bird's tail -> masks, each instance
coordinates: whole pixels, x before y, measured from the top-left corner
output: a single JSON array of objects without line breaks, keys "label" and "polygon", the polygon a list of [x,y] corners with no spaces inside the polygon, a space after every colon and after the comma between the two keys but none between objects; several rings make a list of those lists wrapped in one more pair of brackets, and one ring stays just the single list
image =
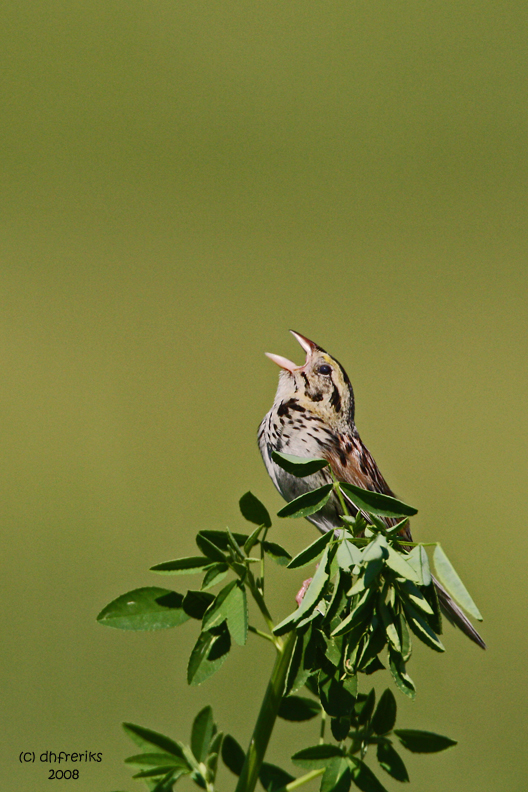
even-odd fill
[{"label": "bird's tail", "polygon": [[449,622],[459,628],[462,632],[483,649],[486,649],[486,645],[480,635],[458,605],[454,601],[441,584],[433,577],[433,581],[438,595],[439,603],[443,613]]}]

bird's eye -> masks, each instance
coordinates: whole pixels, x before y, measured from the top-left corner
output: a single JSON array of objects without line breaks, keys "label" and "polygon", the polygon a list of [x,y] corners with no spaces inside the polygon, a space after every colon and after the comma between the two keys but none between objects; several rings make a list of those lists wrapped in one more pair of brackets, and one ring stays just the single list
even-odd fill
[{"label": "bird's eye", "polygon": [[331,373],[332,369],[330,365],[324,364],[318,368],[318,373],[322,374],[323,375],[327,375]]}]

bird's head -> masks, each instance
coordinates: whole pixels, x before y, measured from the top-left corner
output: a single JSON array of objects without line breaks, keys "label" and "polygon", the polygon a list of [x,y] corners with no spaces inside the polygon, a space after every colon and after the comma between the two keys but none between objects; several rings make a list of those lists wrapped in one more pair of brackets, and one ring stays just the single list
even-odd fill
[{"label": "bird's head", "polygon": [[298,366],[287,358],[269,353],[265,354],[281,368],[277,399],[283,402],[293,398],[302,407],[320,417],[332,427],[338,430],[348,427],[354,419],[354,399],[353,390],[348,376],[341,365],[324,350],[313,342],[295,331],[290,331],[305,351],[306,359],[304,365]]}]

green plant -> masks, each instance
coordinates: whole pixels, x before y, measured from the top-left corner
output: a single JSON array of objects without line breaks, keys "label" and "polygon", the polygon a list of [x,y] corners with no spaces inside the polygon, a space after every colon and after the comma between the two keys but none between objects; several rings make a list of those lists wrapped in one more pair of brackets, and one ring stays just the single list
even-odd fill
[{"label": "green plant", "polygon": [[[176,627],[191,619],[201,624],[199,635],[188,662],[188,684],[199,685],[217,671],[227,659],[232,642],[245,646],[249,633],[275,646],[275,662],[247,752],[232,736],[218,731],[210,706],[201,710],[195,718],[189,745],[133,724],[124,724],[125,731],[142,751],[127,759],[151,792],[170,792],[180,777],[189,775],[199,788],[214,792],[219,755],[237,777],[236,792],[253,792],[259,779],[266,792],[289,792],[321,775],[321,792],[347,792],[352,784],[365,792],[383,792],[383,785],[365,760],[369,749],[375,749],[378,765],[395,780],[408,781],[407,769],[394,744],[411,751],[425,753],[441,751],[456,744],[452,739],[430,732],[396,728],[396,698],[388,687],[376,703],[375,691],[358,692],[358,679],[389,667],[396,689],[412,699],[416,688],[406,668],[412,652],[411,633],[436,652],[444,652],[440,611],[424,544],[403,542],[398,530],[417,511],[396,499],[334,481],[287,504],[278,514],[282,517],[306,517],[322,507],[335,489],[345,512],[342,531],[321,535],[294,558],[281,546],[267,539],[272,523],[265,506],[249,491],[239,500],[243,518],[257,527],[249,534],[209,530],[199,531],[195,540],[201,555],[165,562],[152,568],[154,572],[167,575],[203,574],[201,588],[184,594],[158,587],[140,588],[122,595],[104,608],[97,618],[102,624],[126,630],[149,630]],[[317,563],[317,568],[298,608],[279,624],[275,624],[265,602],[265,559],[269,558],[288,571]],[[295,752],[291,761],[304,771],[299,777],[263,760],[277,717],[298,722],[320,717],[320,742]],[[433,556],[438,577],[454,598],[471,614],[481,620],[480,613],[440,546],[436,544]],[[279,464],[299,477],[326,466],[325,460],[307,460],[276,454]],[[258,627],[248,623],[248,596],[255,602],[264,624]],[[343,488],[361,512],[355,517],[349,516],[342,497]],[[398,524],[388,529],[382,517],[398,518]],[[230,579],[216,594],[211,592],[230,574]]]}]

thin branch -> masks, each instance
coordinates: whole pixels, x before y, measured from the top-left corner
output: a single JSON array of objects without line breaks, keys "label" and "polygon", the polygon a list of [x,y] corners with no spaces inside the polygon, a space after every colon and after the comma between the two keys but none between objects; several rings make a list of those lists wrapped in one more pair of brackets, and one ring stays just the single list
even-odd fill
[{"label": "thin branch", "polygon": [[324,743],[325,730],[326,724],[326,713],[324,709],[322,707],[321,712],[321,721],[320,734],[319,743],[322,744]]},{"label": "thin branch", "polygon": [[260,630],[256,628],[251,625],[248,625],[248,631],[253,633],[267,640],[276,645],[276,639],[271,635]]},{"label": "thin branch", "polygon": [[323,767],[309,772],[303,776],[296,779],[284,786],[275,791],[277,792],[291,792],[312,780],[324,774],[326,768]]}]

